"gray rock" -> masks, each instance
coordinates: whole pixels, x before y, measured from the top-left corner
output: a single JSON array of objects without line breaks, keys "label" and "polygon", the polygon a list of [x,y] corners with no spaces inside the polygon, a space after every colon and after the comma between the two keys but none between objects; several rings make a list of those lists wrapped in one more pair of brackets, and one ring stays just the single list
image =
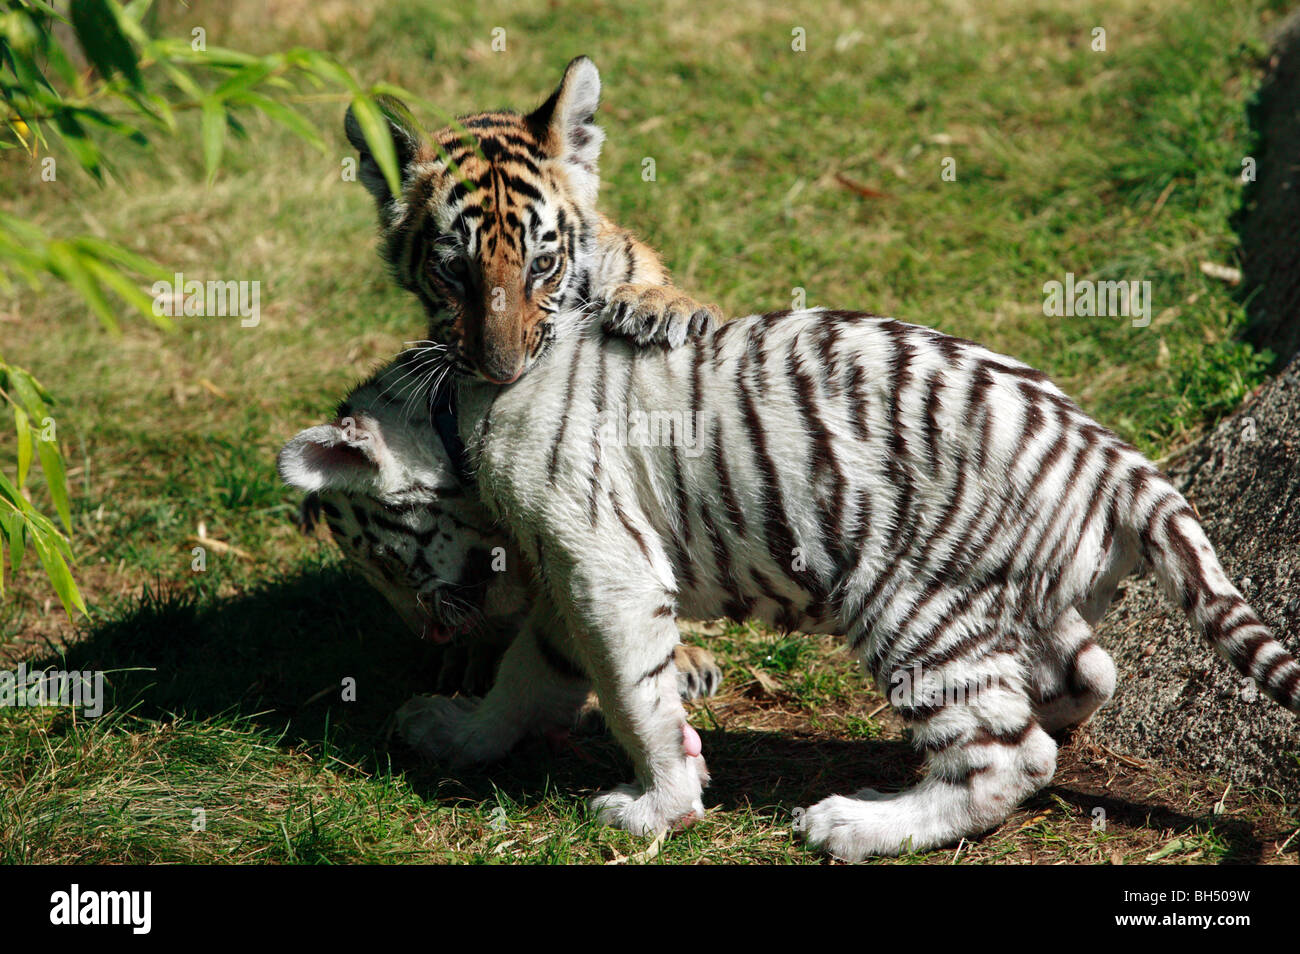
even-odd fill
[{"label": "gray rock", "polygon": [[[1150,578],[1132,579],[1097,631],[1099,642],[1113,654],[1121,675],[1114,700],[1092,720],[1091,737],[1114,750],[1300,796],[1300,720],[1262,695],[1193,632],[1185,616],[1157,592]],[[1193,503],[1226,571],[1278,638],[1300,657],[1300,362],[1300,357],[1176,461],[1169,474]]]}]

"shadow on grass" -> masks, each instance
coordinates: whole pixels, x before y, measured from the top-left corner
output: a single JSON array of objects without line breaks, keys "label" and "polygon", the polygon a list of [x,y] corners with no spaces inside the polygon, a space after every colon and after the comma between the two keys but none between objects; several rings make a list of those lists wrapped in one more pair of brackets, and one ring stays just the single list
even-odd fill
[{"label": "shadow on grass", "polygon": [[[373,751],[383,743],[388,715],[411,694],[435,685],[444,648],[415,639],[367,584],[337,566],[323,565],[278,578],[231,597],[200,596],[197,591],[178,587],[148,589],[93,628],[61,658],[43,658],[40,665],[105,671],[107,709],[131,709],[140,716],[163,720],[179,717],[197,720],[236,713],[273,732],[285,734],[285,743],[324,743],[355,755]],[[355,701],[343,702],[344,680],[354,680]]]},{"label": "shadow on grass", "polygon": [[1261,864],[1264,854],[1264,844],[1249,821],[1223,816],[1190,815],[1160,804],[1153,804],[1154,800],[1140,794],[1127,796],[1067,785],[1057,785],[1047,790],[1064,801],[1079,808],[1084,817],[1090,817],[1097,807],[1104,809],[1108,824],[1139,830],[1144,829],[1155,832],[1168,831],[1181,834],[1198,827],[1204,829],[1211,827],[1228,847],[1220,862],[1224,864]]},{"label": "shadow on grass", "polygon": [[[177,718],[194,721],[237,713],[279,740],[282,747],[316,752],[325,747],[345,762],[372,772],[399,771],[422,798],[438,803],[492,803],[500,794],[527,808],[555,794],[574,799],[628,780],[631,768],[615,741],[599,731],[576,735],[572,745],[558,751],[539,739],[528,740],[503,762],[481,769],[453,770],[424,761],[391,734],[391,713],[413,693],[431,691],[442,663],[443,648],[416,640],[364,584],[337,566],[315,566],[233,597],[201,599],[187,591],[147,592],[91,632],[61,659],[46,658],[41,665],[107,672],[108,707],[165,722]],[[867,785],[893,791],[912,784],[921,765],[917,753],[898,740],[844,740],[797,732],[776,733],[722,728],[700,732],[715,776],[705,801],[726,811],[753,810],[783,822],[793,810],[833,793],[847,794]],[[1055,794],[1088,814],[1099,804],[1114,821],[1139,829],[1184,831],[1206,821],[1165,807],[1144,791],[1093,790],[1086,780],[1075,777],[1060,781],[1029,804]],[[1228,861],[1258,861],[1262,848],[1247,823],[1216,819],[1215,827],[1229,845]],[[342,702],[343,680],[355,679],[356,701]]]},{"label": "shadow on grass", "polygon": [[[581,793],[627,781],[631,767],[615,742],[601,731],[576,734],[572,745],[557,751],[540,739],[527,740],[507,760],[484,769],[450,771],[421,759],[392,733],[392,713],[413,693],[434,691],[445,648],[415,639],[366,584],[336,565],[322,565],[274,580],[229,598],[202,597],[188,589],[148,590],[90,631],[61,657],[47,656],[36,665],[106,672],[106,708],[166,722],[177,718],[193,721],[237,714],[281,740],[282,747],[326,746],[337,758],[370,771],[398,770],[425,797],[487,799],[497,790],[524,803],[548,790]],[[866,784],[904,786],[919,762],[902,742],[848,742],[816,737],[720,729],[702,732],[710,757],[722,770],[710,792],[712,804],[793,806],[835,791],[855,790]],[[355,701],[343,702],[344,680],[355,680]]]}]

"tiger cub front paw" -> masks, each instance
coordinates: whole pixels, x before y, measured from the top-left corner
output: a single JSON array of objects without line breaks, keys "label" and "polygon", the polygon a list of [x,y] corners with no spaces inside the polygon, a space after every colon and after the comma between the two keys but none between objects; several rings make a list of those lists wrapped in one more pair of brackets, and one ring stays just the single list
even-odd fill
[{"label": "tiger cub front paw", "polygon": [[629,338],[639,345],[657,344],[672,348],[682,345],[688,337],[699,337],[711,333],[722,320],[722,312],[714,305],[704,305],[672,286],[625,284],[617,286],[608,297],[603,324],[607,331]]}]

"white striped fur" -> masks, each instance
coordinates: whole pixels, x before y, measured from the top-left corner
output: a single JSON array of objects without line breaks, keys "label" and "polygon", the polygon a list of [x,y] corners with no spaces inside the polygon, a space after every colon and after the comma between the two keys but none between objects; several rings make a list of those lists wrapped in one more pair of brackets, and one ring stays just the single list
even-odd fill
[{"label": "white striped fur", "polygon": [[[426,389],[430,379],[423,376],[422,349],[412,349],[355,388],[338,406],[334,422],[305,429],[288,442],[278,456],[279,471],[286,483],[306,493],[301,510],[302,528],[309,531],[323,518],[348,562],[385,598],[415,635],[440,643],[456,638],[458,651],[445,654],[438,685],[486,691],[502,653],[521,630],[530,598],[525,578],[494,569],[519,567],[519,561],[506,553],[511,544],[470,490],[462,486],[429,420]],[[723,677],[712,654],[697,647],[682,647],[674,655],[680,697],[691,700],[715,694]],[[543,645],[538,656],[561,679],[573,674],[573,665]],[[419,728],[404,718],[404,734],[419,745]],[[417,698],[405,711],[409,714],[430,704]]]},{"label": "white striped fur", "polygon": [[[1056,745],[1047,732],[1086,718],[1112,694],[1115,668],[1089,635],[1122,578],[1146,557],[1167,592],[1220,651],[1292,711],[1300,708],[1300,667],[1271,636],[1224,574],[1186,501],[1140,453],[1088,418],[1038,371],[934,330],[862,314],[813,310],[743,318],[672,351],[637,351],[623,341],[562,337],[520,382],[507,388],[460,381],[461,430],[476,466],[480,497],[516,538],[542,586],[528,623],[590,674],[608,722],[633,759],[637,782],[594,800],[601,820],[633,831],[654,832],[699,816],[703,761],[683,749],[684,712],[666,680],[678,616],[752,618],[804,632],[839,632],[908,721],[916,744],[928,754],[926,780],[906,793],[831,798],[809,808],[800,823],[809,841],[847,859],[934,847],[991,828],[1054,774]],[[542,669],[507,665],[479,710],[454,714],[448,744],[501,731],[502,713],[540,710],[551,704]],[[607,416],[633,411],[702,418],[702,449],[621,439]]]}]

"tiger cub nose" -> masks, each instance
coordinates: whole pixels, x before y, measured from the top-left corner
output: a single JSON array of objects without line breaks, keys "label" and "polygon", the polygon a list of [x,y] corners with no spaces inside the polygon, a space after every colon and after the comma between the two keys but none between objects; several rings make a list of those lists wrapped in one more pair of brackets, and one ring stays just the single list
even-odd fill
[{"label": "tiger cub nose", "polygon": [[480,365],[480,372],[486,380],[492,383],[504,385],[512,383],[519,378],[522,373],[524,364],[522,356],[490,356]]}]

